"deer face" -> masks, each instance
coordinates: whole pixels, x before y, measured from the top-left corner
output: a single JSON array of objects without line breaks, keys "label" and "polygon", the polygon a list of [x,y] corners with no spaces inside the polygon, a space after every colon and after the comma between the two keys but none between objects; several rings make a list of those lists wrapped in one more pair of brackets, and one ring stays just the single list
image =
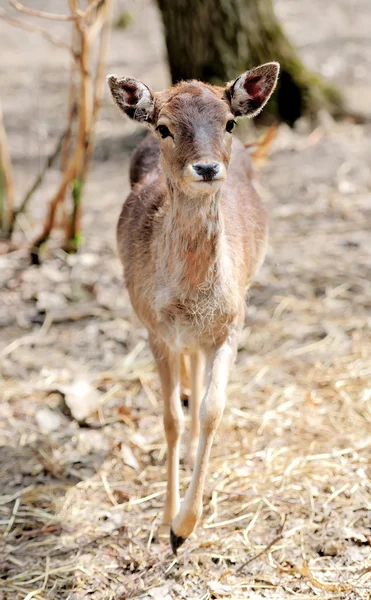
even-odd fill
[{"label": "deer face", "polygon": [[185,82],[165,93],[157,95],[158,115],[154,127],[160,141],[162,166],[169,180],[188,195],[208,194],[215,192],[226,178],[230,155],[232,138],[231,134],[235,123],[233,115],[227,102],[223,100],[213,89],[202,84]]},{"label": "deer face", "polygon": [[146,85],[132,78],[117,79],[114,75],[107,78],[114,99],[123,112],[133,119],[150,123],[160,140],[162,165],[169,182],[188,196],[194,196],[214,194],[225,180],[229,163],[235,117],[242,116],[252,117],[259,113],[268,100],[275,87],[279,70],[279,63],[267,63],[242,75],[224,88],[212,86],[195,81],[181,83],[168,90],[154,94]]}]

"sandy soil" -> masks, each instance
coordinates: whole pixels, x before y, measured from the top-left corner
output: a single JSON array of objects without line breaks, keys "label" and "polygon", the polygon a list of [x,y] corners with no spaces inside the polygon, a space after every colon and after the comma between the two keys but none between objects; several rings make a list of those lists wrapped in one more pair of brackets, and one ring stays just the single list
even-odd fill
[{"label": "sandy soil", "polygon": [[[371,432],[371,246],[369,230],[371,225],[370,124],[335,123],[324,113],[314,131],[304,121],[293,131],[281,125],[269,162],[260,172],[272,226],[269,255],[249,298],[248,318],[229,392],[229,402],[213,451],[202,522],[175,562],[166,544],[153,542],[164,497],[165,451],[161,423],[161,401],[144,330],[134,317],[123,286],[115,246],[115,224],[128,188],[128,159],[143,131],[120,117],[107,95],[98,129],[97,151],[85,198],[84,245],[75,257],[51,249],[40,268],[30,267],[24,249],[0,257],[0,526],[5,532],[0,544],[0,599],[161,598],[306,598],[365,600],[371,596],[371,479],[370,462]],[[15,169],[19,199],[63,128],[68,76],[68,56],[35,34],[12,29],[0,20],[0,92]],[[340,86],[355,109],[371,114],[371,6],[367,0],[329,2],[280,0],[276,4],[279,15],[307,63]],[[134,15],[130,28],[113,31],[107,71],[137,76],[158,90],[169,82],[161,26],[155,6],[147,0],[119,1],[117,11],[128,10]],[[59,174],[52,169],[20,223],[20,237],[31,239],[37,232]],[[80,424],[70,415],[77,405],[95,401],[100,408]],[[62,12],[61,1],[37,1],[37,7]],[[56,35],[67,36],[66,24],[48,24]],[[183,466],[181,484],[184,492],[191,473]]]}]

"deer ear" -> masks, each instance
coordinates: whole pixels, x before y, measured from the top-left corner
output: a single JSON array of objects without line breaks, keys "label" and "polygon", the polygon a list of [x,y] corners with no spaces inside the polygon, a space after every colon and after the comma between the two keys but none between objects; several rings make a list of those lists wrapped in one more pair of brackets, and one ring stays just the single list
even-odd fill
[{"label": "deer ear", "polygon": [[225,95],[230,104],[232,112],[235,116],[243,116],[254,117],[259,113],[268,101],[276,85],[280,68],[279,63],[275,62],[269,62],[246,72],[239,77],[233,82],[227,85],[225,91]]},{"label": "deer ear", "polygon": [[133,78],[123,78],[119,79],[114,75],[110,75],[106,78],[113,98],[120,109],[128,116],[132,119],[142,122],[152,122],[154,114],[155,105],[153,95],[150,89],[140,81]]}]

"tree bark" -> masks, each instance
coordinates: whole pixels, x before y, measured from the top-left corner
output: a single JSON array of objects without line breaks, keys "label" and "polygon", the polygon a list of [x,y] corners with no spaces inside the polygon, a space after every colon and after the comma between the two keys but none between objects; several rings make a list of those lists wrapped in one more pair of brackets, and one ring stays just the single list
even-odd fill
[{"label": "tree bark", "polygon": [[341,94],[334,87],[306,69],[293,46],[286,36],[275,14],[272,0],[157,0],[163,18],[170,69],[173,82],[185,79],[196,79],[217,84],[223,83],[236,77],[246,70],[262,63],[274,60],[281,64],[281,73],[276,93],[267,107],[270,114],[292,125],[303,114],[315,115],[319,108],[323,107],[334,113],[342,111],[343,105]]}]

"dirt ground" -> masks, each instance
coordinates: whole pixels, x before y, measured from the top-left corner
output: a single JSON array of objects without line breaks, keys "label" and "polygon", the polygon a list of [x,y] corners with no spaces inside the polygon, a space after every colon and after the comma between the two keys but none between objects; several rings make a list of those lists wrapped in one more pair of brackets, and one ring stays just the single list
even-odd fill
[{"label": "dirt ground", "polygon": [[[371,124],[336,123],[324,113],[315,128],[302,121],[294,131],[281,125],[268,162],[261,171],[265,202],[270,212],[270,251],[249,297],[248,316],[235,369],[229,387],[229,401],[213,448],[202,522],[174,559],[167,544],[155,540],[165,493],[165,452],[158,381],[146,342],[146,333],[134,317],[124,288],[115,246],[115,224],[128,188],[128,159],[143,130],[122,119],[106,96],[97,136],[97,151],[85,198],[84,243],[78,254],[69,256],[50,247],[40,268],[29,266],[23,242],[36,234],[60,173],[52,169],[19,224],[20,249],[0,256],[0,522],[0,599],[172,599],[205,600],[213,598],[367,600],[371,597],[371,245]],[[68,56],[36,34],[13,29],[0,20],[0,92],[16,175],[17,194],[20,199],[64,125],[68,75]],[[306,62],[341,87],[352,107],[371,116],[371,6],[368,0],[311,1],[277,0],[277,12]],[[148,0],[119,1],[115,11],[130,11],[133,22],[125,29],[113,30],[107,71],[137,76],[158,90],[169,82],[161,26],[155,5]],[[63,12],[62,0],[35,0],[31,6]],[[66,23],[47,23],[53,34],[67,36]],[[182,494],[190,480],[190,470],[181,466]]]}]

